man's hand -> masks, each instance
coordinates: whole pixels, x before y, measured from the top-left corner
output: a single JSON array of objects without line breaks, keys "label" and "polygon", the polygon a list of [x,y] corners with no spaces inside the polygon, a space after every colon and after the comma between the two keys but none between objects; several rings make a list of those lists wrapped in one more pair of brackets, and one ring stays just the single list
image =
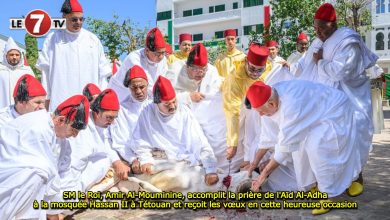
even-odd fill
[{"label": "man's hand", "polygon": [[316,64],[317,64],[319,60],[323,59],[323,49],[321,49],[323,48],[319,49],[317,53],[313,53],[313,58]]},{"label": "man's hand", "polygon": [[236,154],[237,150],[237,146],[229,146],[226,151],[226,154],[227,160],[231,160]]},{"label": "man's hand", "polygon": [[131,166],[132,172],[135,174],[141,174],[141,170],[140,161],[139,163],[138,159],[136,159],[132,162]]},{"label": "man's hand", "polygon": [[250,166],[250,162],[248,161],[242,161],[240,164],[240,169],[248,169]]},{"label": "man's hand", "polygon": [[190,95],[190,97],[192,101],[197,103],[204,99],[205,97],[202,93],[198,92],[191,92]]},{"label": "man's hand", "polygon": [[46,215],[48,220],[63,220],[65,216],[63,214],[59,214],[51,215],[47,214],[49,215]]},{"label": "man's hand", "polygon": [[256,178],[257,179],[252,181],[252,186],[251,190],[254,192],[259,192],[260,188],[267,178],[267,176],[262,173],[263,174],[261,174]]},{"label": "man's hand", "polygon": [[147,164],[143,164],[141,167],[141,171],[142,173],[150,175],[153,174],[153,164],[149,163],[145,163]]},{"label": "man's hand", "polygon": [[252,162],[250,165],[249,169],[248,170],[248,177],[251,178],[252,178],[252,174],[255,169],[256,169],[257,165],[255,162]]},{"label": "man's hand", "polygon": [[215,173],[208,173],[210,174],[206,174],[205,177],[205,182],[208,186],[216,184],[219,180],[218,175]]},{"label": "man's hand", "polygon": [[113,162],[113,167],[115,171],[115,172],[119,179],[123,180],[127,180],[128,178],[128,174],[131,170],[130,167],[125,164],[120,160],[116,160],[118,161]]},{"label": "man's hand", "polygon": [[259,170],[261,173],[270,161],[270,159],[269,159],[265,161],[261,163],[260,162],[259,169]]},{"label": "man's hand", "polygon": [[276,62],[278,63],[282,65],[282,66],[287,68],[290,69],[290,65],[287,61],[283,60],[285,61]]}]

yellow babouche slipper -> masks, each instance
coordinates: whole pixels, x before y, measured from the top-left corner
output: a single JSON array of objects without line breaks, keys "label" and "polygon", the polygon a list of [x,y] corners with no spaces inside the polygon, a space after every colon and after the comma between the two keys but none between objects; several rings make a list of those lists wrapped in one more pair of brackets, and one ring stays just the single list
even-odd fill
[{"label": "yellow babouche slipper", "polygon": [[321,208],[319,209],[313,209],[312,212],[313,215],[317,215],[324,214],[330,211],[331,210],[327,208],[323,208],[323,203],[329,202],[333,202],[331,200],[327,199],[326,200],[322,200],[318,201],[321,203]]},{"label": "yellow babouche slipper", "polygon": [[311,193],[314,193],[319,191],[317,184],[316,186],[312,187],[310,190]]},{"label": "yellow babouche slipper", "polygon": [[363,184],[362,184],[358,182],[354,181],[348,189],[347,191],[349,196],[353,196],[352,197],[360,195],[363,191],[364,189]]}]

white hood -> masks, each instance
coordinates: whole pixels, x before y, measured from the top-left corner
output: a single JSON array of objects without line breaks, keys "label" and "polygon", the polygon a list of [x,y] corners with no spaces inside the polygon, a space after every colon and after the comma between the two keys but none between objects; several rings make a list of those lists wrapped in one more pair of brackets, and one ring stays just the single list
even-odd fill
[{"label": "white hood", "polygon": [[[15,42],[12,37],[9,37],[7,43],[4,48],[3,55],[3,59],[2,63],[10,68],[12,68],[19,67],[24,65],[24,58],[22,52],[18,46]],[[9,51],[14,49],[17,50],[20,52],[21,57],[19,63],[15,66],[11,66],[8,62],[6,56]]]}]

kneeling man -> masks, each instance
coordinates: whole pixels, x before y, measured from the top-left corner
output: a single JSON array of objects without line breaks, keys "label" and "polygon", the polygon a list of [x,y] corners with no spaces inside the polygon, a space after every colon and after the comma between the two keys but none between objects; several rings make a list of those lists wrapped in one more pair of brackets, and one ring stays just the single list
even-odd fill
[{"label": "kneeling man", "polygon": [[[268,117],[278,125],[278,131],[274,155],[258,177],[252,187],[256,190],[279,165],[288,162],[289,155],[292,155],[298,186],[304,182],[306,178],[314,175],[319,191],[327,193],[329,198],[338,196],[344,192],[358,176],[361,170],[359,151],[355,148],[357,132],[356,126],[357,120],[354,116],[355,109],[346,95],[342,92],[313,82],[292,80],[278,83],[271,87],[261,82],[253,83],[247,93],[247,104],[256,110],[263,117]],[[324,214],[330,210],[322,208],[313,210],[313,214]],[[263,129],[262,132],[275,132]],[[306,158],[308,162],[304,163]]]}]

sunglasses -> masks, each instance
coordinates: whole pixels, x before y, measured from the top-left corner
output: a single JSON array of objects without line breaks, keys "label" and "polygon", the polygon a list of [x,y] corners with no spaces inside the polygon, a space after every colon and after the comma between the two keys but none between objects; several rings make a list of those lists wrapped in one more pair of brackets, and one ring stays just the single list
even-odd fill
[{"label": "sunglasses", "polygon": [[192,71],[196,73],[204,72],[202,73],[204,73],[208,71],[208,67],[207,66],[203,68],[193,66],[189,66]]},{"label": "sunglasses", "polygon": [[251,66],[247,61],[247,66],[249,71],[254,74],[260,74],[264,72],[265,71],[265,67],[263,67],[259,69],[255,69],[255,67]]},{"label": "sunglasses", "polygon": [[82,22],[86,19],[83,17],[73,17],[69,19],[74,23],[76,23],[78,21]]},{"label": "sunglasses", "polygon": [[165,56],[166,54],[165,50],[164,52],[159,52],[151,51],[156,57]]}]

